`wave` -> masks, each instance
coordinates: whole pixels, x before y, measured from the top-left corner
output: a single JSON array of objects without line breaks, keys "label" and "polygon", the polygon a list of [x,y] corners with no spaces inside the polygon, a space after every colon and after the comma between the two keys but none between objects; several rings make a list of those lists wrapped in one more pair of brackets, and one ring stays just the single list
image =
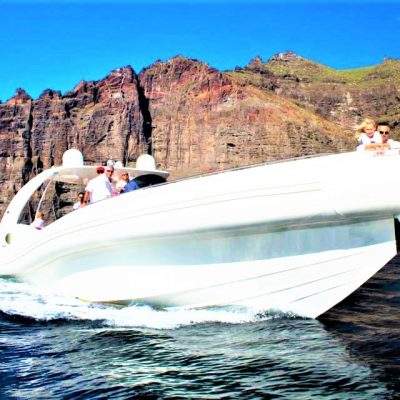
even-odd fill
[{"label": "wave", "polygon": [[73,321],[88,321],[99,322],[105,326],[120,327],[142,327],[158,329],[171,329],[187,325],[206,323],[220,323],[237,324],[255,322],[275,317],[268,313],[261,314],[256,310],[240,307],[224,307],[200,309],[189,309],[182,307],[169,307],[161,309],[155,309],[149,306],[133,304],[124,307],[109,305],[88,303],[77,299],[58,296],[48,292],[39,291],[37,287],[12,279],[0,278],[0,311],[8,316],[19,317],[36,321],[54,321],[58,320]]}]

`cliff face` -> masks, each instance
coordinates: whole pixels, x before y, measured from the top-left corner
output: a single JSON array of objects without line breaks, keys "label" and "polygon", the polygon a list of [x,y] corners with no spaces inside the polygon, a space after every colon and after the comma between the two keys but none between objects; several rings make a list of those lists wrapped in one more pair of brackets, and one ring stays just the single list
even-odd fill
[{"label": "cliff face", "polygon": [[147,150],[147,145],[142,134],[143,120],[139,102],[137,77],[131,68],[123,68],[114,71],[103,80],[96,82],[83,82],[77,85],[75,89],[63,96],[57,92],[47,90],[36,100],[32,100],[24,91],[19,90],[16,95],[5,104],[0,105],[0,186],[1,192],[0,215],[4,211],[4,207],[19,188],[33,176],[45,168],[61,163],[63,152],[69,148],[77,148],[82,151],[87,162],[99,162],[110,158],[128,162],[134,160],[137,154]]},{"label": "cliff face", "polygon": [[63,152],[67,149],[72,147],[80,149],[88,162],[96,162],[109,158],[127,161],[131,160],[139,150],[144,150],[146,146],[141,135],[143,122],[138,97],[138,84],[136,76],[131,68],[122,68],[114,71],[103,80],[96,82],[82,82],[76,86],[74,90],[62,96],[49,90],[44,92],[38,99],[32,103],[30,141],[30,145],[33,156],[39,159],[45,168],[60,163]]},{"label": "cliff face", "polygon": [[18,90],[14,98],[11,99],[5,104],[0,105],[0,206],[0,212],[2,213],[10,198],[15,192],[19,190],[22,184],[27,178],[31,169],[31,159],[28,145],[31,126],[32,99],[22,90]]},{"label": "cliff face", "polygon": [[399,62],[389,60],[377,67],[354,71],[337,71],[303,59],[291,53],[283,53],[265,63],[258,57],[245,68],[223,73],[197,61],[178,56],[165,62],[157,62],[144,70],[138,75],[129,67],[117,69],[100,81],[79,83],[73,90],[63,95],[48,89],[35,101],[19,89],[14,97],[0,106],[0,214],[20,186],[42,169],[61,162],[62,152],[71,147],[80,149],[88,163],[101,163],[109,158],[133,165],[138,155],[144,152],[152,153],[160,167],[170,170],[173,178],[203,172],[316,153],[341,151],[354,148],[353,125],[365,115],[387,118],[393,127],[399,124]]},{"label": "cliff face", "polygon": [[264,64],[260,58],[253,59],[243,70],[237,71],[237,75],[249,83],[272,91],[278,95],[287,98],[329,120],[341,125],[344,130],[353,130],[354,126],[365,116],[369,116],[379,121],[388,123],[395,128],[395,135],[400,136],[400,60],[387,59],[381,65],[350,70],[336,70],[308,60],[289,52],[277,54]]},{"label": "cliff face", "polygon": [[177,57],[168,62],[155,64],[140,74],[139,81],[149,102],[149,113],[151,117],[151,125],[152,149],[156,159],[163,167],[171,170],[177,175],[187,175],[202,171],[226,169],[230,167],[258,163],[264,161],[316,153],[343,150],[352,146],[352,138],[342,132],[341,128],[284,98],[251,85],[244,85],[228,73],[222,73],[199,62]]}]

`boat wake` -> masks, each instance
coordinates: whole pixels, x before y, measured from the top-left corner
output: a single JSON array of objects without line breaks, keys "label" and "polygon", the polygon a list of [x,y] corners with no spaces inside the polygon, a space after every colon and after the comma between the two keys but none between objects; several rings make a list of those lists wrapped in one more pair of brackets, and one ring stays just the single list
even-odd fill
[{"label": "boat wake", "polygon": [[77,299],[63,297],[41,291],[31,285],[8,278],[0,278],[0,312],[9,316],[37,321],[51,321],[62,320],[75,322],[84,321],[97,322],[105,326],[120,327],[144,327],[156,329],[172,329],[182,326],[205,323],[220,323],[237,324],[253,322],[275,318],[277,314],[264,313],[260,314],[258,311],[242,307],[223,307],[192,310],[179,307],[172,307],[161,309],[154,309],[149,306],[132,304],[124,307],[118,307],[110,305],[86,303]]}]

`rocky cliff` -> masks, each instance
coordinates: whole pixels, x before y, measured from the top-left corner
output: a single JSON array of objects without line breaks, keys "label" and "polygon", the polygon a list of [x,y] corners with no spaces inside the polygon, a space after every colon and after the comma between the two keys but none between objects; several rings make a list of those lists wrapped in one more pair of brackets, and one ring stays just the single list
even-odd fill
[{"label": "rocky cliff", "polygon": [[149,105],[149,114],[151,118],[151,127],[152,151],[158,162],[165,168],[170,169],[179,175],[211,170],[220,170],[232,167],[265,161],[323,152],[343,150],[352,146],[352,139],[337,125],[275,93],[253,85],[244,84],[229,73],[222,73],[200,62],[177,57],[165,63],[160,62],[153,65],[139,74],[139,81]]},{"label": "rocky cliff", "polygon": [[345,130],[353,130],[354,126],[365,116],[369,116],[379,121],[389,123],[394,129],[394,134],[400,136],[400,60],[387,59],[379,65],[362,68],[346,70],[336,70],[328,67],[305,59],[293,53],[279,53],[265,63],[258,57],[251,61],[245,68],[235,71],[235,76],[248,84],[268,90],[293,101],[297,104],[339,125]]},{"label": "rocky cliff", "polygon": [[38,99],[33,99],[20,88],[15,96],[0,106],[0,214],[20,186],[42,169],[61,162],[62,152],[71,147],[80,149],[88,163],[99,163],[111,158],[132,165],[140,153],[147,152],[154,154],[159,166],[172,172],[172,178],[266,161],[318,153],[343,151],[354,148],[353,126],[366,114],[389,121],[396,128],[399,124],[399,86],[400,69],[398,61],[388,60],[378,66],[354,71],[337,71],[289,53],[283,53],[266,62],[257,57],[245,67],[223,72],[211,68],[202,62],[181,57],[175,57],[165,62],[157,62],[137,74],[129,67],[117,69],[101,80],[81,83],[65,95],[46,89]]}]

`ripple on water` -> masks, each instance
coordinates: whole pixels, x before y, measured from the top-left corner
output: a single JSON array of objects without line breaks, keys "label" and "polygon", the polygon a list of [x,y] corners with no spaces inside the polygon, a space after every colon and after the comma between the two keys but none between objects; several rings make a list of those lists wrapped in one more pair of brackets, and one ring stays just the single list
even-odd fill
[{"label": "ripple on water", "polygon": [[148,307],[133,306],[121,308],[93,305],[38,292],[28,285],[10,280],[0,279],[0,348],[0,397],[11,398],[144,398],[246,398],[250,399],[261,398],[387,399],[400,388],[399,379],[392,379],[398,369],[400,320],[397,309],[400,296],[397,272],[389,268],[348,300],[327,314],[320,321],[268,314],[258,315],[252,310],[232,308],[190,311],[182,309],[154,310]]}]

